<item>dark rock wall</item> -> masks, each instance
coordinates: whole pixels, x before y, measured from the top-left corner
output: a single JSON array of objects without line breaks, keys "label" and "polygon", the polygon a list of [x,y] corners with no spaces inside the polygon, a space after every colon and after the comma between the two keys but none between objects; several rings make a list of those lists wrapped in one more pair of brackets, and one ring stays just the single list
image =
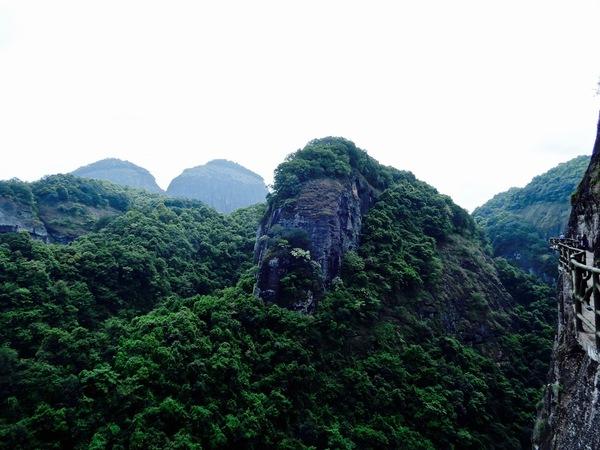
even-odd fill
[{"label": "dark rock wall", "polygon": [[[576,339],[574,327],[574,311],[571,298],[572,292],[572,282],[570,276],[563,272],[559,275],[558,296],[558,330],[554,348],[549,382],[545,391],[543,404],[540,410],[533,437],[534,448],[553,450],[600,449],[600,371],[598,363],[588,356]],[[598,134],[590,164],[578,189],[574,196],[568,231],[569,235],[586,234],[593,248],[596,260],[600,254],[600,189],[598,182],[600,171],[600,122]]]},{"label": "dark rock wall", "polygon": [[597,136],[591,159],[590,164],[577,190],[573,197],[572,209],[569,221],[569,233],[573,235],[580,233],[586,233],[590,244],[593,247],[596,259],[600,256],[600,185],[598,181],[600,180],[600,120],[598,126]]},{"label": "dark rock wall", "polygon": [[561,272],[559,279],[559,314],[558,331],[553,354],[553,359],[549,379],[544,395],[543,402],[534,431],[534,448],[548,450],[600,449],[600,428],[599,377],[598,364],[584,352],[575,337],[573,304],[571,298],[572,284],[569,276]]},{"label": "dark rock wall", "polygon": [[255,294],[269,302],[280,303],[281,293],[281,279],[288,274],[291,261],[287,255],[275,254],[272,250],[274,244],[271,238],[273,229],[288,230],[299,230],[308,237],[309,244],[307,249],[310,253],[310,259],[318,265],[320,275],[319,288],[306,290],[304,299],[291,307],[308,313],[314,310],[319,294],[328,288],[335,277],[339,274],[343,256],[348,250],[357,248],[362,225],[362,217],[374,202],[377,195],[376,191],[358,174],[347,180],[339,180],[327,178],[312,180],[303,185],[297,198],[280,206],[271,206],[267,212],[257,234],[257,243],[255,247],[255,258],[259,266]]}]

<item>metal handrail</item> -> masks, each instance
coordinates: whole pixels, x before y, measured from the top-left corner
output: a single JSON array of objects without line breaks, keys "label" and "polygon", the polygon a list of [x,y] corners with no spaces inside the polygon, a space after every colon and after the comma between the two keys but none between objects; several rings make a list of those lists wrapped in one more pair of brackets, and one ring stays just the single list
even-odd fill
[{"label": "metal handrail", "polygon": [[[576,240],[567,238],[551,238],[549,242],[552,249],[557,250],[559,254],[559,265],[570,273],[573,287],[573,292],[572,297],[575,310],[575,330],[579,338],[579,333],[586,333],[583,326],[584,322],[592,331],[597,352],[600,352],[600,268],[586,264],[587,255],[586,250],[578,247],[579,243]],[[593,300],[593,323],[583,315],[583,305],[587,303],[587,308],[591,307]],[[565,307],[561,304],[561,308]]]},{"label": "metal handrail", "polygon": [[591,272],[596,274],[600,274],[600,268],[593,266],[582,264],[572,259],[571,264],[574,266],[578,268],[584,269]]}]

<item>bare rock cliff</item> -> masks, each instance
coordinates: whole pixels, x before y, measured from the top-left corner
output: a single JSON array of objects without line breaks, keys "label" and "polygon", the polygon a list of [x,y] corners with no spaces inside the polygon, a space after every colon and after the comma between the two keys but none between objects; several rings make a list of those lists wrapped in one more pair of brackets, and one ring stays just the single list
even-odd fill
[{"label": "bare rock cliff", "polygon": [[44,224],[30,205],[24,205],[11,199],[0,196],[0,233],[13,232],[19,232],[23,231],[27,232],[35,238],[39,239],[45,242],[49,241],[49,234]]},{"label": "bare rock cliff", "polygon": [[363,215],[375,201],[378,192],[358,173],[347,179],[320,178],[304,182],[297,198],[269,208],[258,231],[255,249],[255,258],[259,266],[255,293],[265,301],[279,304],[291,309],[309,313],[314,311],[319,298],[339,274],[343,256],[347,251],[358,247]]}]

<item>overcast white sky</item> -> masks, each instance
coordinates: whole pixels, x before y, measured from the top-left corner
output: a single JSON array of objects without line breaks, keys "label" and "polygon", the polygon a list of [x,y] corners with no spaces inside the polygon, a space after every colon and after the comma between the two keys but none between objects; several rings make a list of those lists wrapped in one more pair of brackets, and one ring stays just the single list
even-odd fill
[{"label": "overcast white sky", "polygon": [[150,170],[163,188],[184,169],[217,158],[231,158],[272,181],[272,171],[285,156],[313,138],[334,135],[349,138],[381,162],[412,171],[469,210],[511,186],[525,184],[530,178],[573,156],[591,153],[600,103],[594,91],[600,74],[600,1],[575,0],[373,1],[126,1],[0,0],[0,178],[36,179],[46,174],[69,171],[106,156],[127,159]]}]

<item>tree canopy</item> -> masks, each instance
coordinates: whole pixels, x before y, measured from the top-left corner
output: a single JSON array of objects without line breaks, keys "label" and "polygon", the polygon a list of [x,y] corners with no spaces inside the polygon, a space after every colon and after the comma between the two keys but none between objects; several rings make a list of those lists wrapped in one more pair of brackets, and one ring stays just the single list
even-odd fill
[{"label": "tree canopy", "polygon": [[[266,306],[252,294],[255,277],[253,251],[256,229],[266,207],[262,204],[224,216],[200,203],[125,192],[125,209],[66,245],[46,244],[20,232],[0,235],[0,448],[209,448],[482,449],[527,447],[549,360],[554,316],[551,290],[508,264],[485,257],[480,232],[468,214],[434,189],[404,173],[381,168],[346,141],[315,141],[297,164],[291,156],[278,172],[276,196],[289,191],[288,177],[343,176],[356,169],[383,190],[375,206],[365,215],[360,248],[345,255],[342,272],[313,315],[300,314],[275,305]],[[61,204],[60,186],[65,183],[69,198],[96,205],[113,203],[111,189],[97,199],[89,181],[77,181],[74,187],[59,178],[40,194]],[[272,238],[292,247],[302,261],[302,236],[283,233]],[[490,330],[484,343],[475,339],[479,329]],[[491,274],[492,286],[483,285],[480,271]],[[494,307],[498,294],[510,300],[508,304]],[[450,300],[464,302],[464,312]]]}]

